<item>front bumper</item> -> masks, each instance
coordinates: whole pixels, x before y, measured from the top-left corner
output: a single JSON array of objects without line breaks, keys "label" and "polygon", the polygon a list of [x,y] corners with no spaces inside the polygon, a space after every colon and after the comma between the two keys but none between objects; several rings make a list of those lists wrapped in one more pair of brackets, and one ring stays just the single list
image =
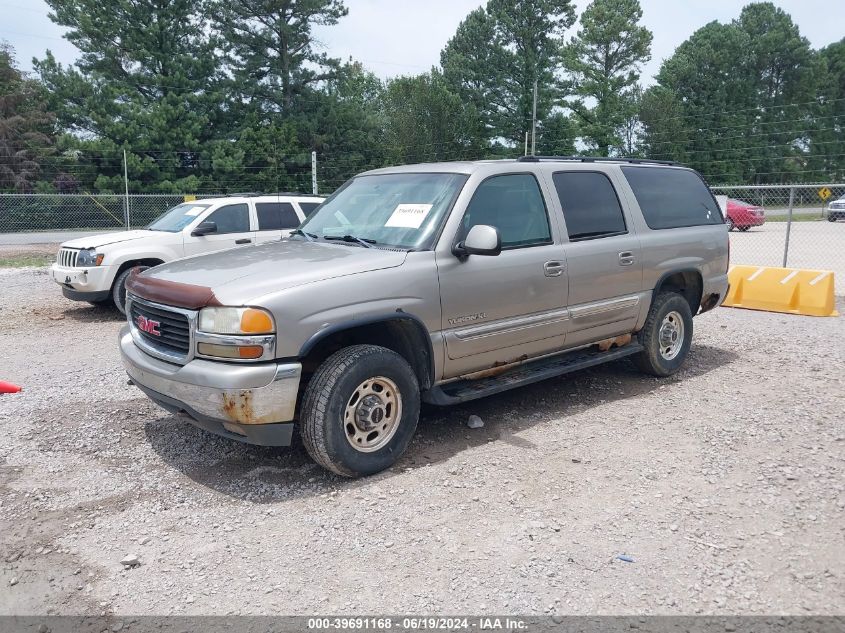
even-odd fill
[{"label": "front bumper", "polygon": [[51,278],[62,287],[64,295],[68,298],[74,300],[96,301],[108,298],[111,288],[111,266],[102,266],[86,268],[72,268],[60,266],[55,262],[50,269]]},{"label": "front bumper", "polygon": [[194,424],[213,433],[243,442],[267,446],[288,446],[291,442],[301,371],[300,363],[262,363],[253,365],[237,364],[195,359],[182,366],[169,363],[147,355],[135,345],[127,325],[122,328],[119,339],[122,361],[131,381],[154,401],[165,409],[185,416]]}]

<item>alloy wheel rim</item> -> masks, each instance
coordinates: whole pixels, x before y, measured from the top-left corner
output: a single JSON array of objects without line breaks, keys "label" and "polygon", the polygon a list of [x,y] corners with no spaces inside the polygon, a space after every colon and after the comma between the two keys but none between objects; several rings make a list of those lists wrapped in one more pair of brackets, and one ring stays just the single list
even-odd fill
[{"label": "alloy wheel rim", "polygon": [[659,351],[662,358],[666,360],[672,360],[678,356],[684,344],[684,323],[680,314],[676,311],[670,311],[664,318],[659,329],[658,336]]},{"label": "alloy wheel rim", "polygon": [[353,392],[344,410],[343,426],[346,439],[353,448],[360,452],[373,452],[382,448],[392,439],[398,427],[402,412],[402,404],[401,395],[397,386],[391,379],[381,376],[365,379]]}]

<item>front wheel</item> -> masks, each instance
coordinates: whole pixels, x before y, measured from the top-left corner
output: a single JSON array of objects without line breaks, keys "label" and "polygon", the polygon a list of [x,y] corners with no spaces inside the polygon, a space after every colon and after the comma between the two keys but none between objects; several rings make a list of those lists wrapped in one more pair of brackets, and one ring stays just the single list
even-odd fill
[{"label": "front wheel", "polygon": [[734,222],[733,221],[729,216],[726,221],[726,223],[729,232],[734,230],[735,226]]},{"label": "front wheel", "polygon": [[644,326],[637,336],[645,349],[632,357],[640,371],[659,377],[668,376],[678,371],[686,358],[691,344],[693,329],[693,322],[691,309],[685,298],[677,293],[667,292],[658,295],[653,302]]},{"label": "front wheel", "polygon": [[342,476],[355,477],[377,473],[391,466],[408,447],[419,419],[420,399],[418,381],[411,367],[403,357],[389,349],[372,345],[354,345],[339,351],[322,363],[310,380],[303,398],[300,415],[302,440],[308,453],[320,465]]},{"label": "front wheel", "polygon": [[126,282],[130,274],[137,268],[139,272],[146,270],[149,266],[137,266],[125,270],[118,275],[112,285],[111,298],[119,312],[124,315],[126,314],[125,301],[126,303]]},{"label": "front wheel", "polygon": [[747,231],[752,227],[748,226],[740,226],[742,227],[738,227],[740,232],[745,232]]}]

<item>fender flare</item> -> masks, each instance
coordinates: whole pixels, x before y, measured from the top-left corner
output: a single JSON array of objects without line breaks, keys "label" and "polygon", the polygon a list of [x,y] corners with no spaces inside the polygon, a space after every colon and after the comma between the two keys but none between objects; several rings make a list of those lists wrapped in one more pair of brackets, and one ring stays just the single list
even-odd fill
[{"label": "fender flare", "polygon": [[395,321],[404,321],[413,325],[423,340],[425,353],[427,357],[422,367],[427,373],[429,387],[435,383],[435,360],[432,342],[428,329],[419,317],[399,309],[394,312],[371,315],[363,318],[346,320],[333,324],[315,333],[301,346],[297,358],[305,358],[320,342],[337,333],[363,326]]}]

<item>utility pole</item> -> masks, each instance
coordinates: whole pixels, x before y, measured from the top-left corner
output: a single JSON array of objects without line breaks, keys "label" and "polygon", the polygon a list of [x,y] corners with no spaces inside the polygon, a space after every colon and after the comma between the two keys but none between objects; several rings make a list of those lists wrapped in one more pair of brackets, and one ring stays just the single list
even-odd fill
[{"label": "utility pole", "polygon": [[125,190],[125,195],[124,210],[126,230],[130,230],[130,220],[129,197],[128,168],[126,151],[124,148],[123,153],[124,170]]},{"label": "utility pole", "polygon": [[531,154],[536,156],[536,123],[537,101],[538,82],[535,78],[534,87],[533,99],[532,118],[532,131]]},{"label": "utility pole", "polygon": [[314,196],[318,195],[317,172],[317,155],[316,151],[312,151],[311,156],[312,178],[312,192]]}]

